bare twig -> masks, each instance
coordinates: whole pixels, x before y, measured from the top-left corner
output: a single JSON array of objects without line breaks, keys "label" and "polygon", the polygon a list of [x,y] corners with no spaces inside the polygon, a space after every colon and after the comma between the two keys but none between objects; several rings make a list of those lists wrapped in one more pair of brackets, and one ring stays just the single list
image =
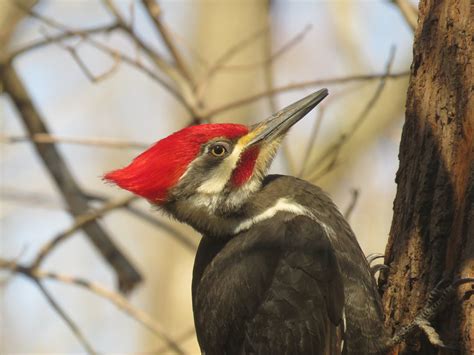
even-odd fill
[{"label": "bare twig", "polygon": [[193,79],[181,54],[180,54],[171,37],[171,35],[167,28],[161,19],[161,10],[159,4],[154,0],[142,0],[142,3],[145,8],[147,13],[155,26],[159,34],[165,45],[171,54],[178,69],[181,73],[192,85]]},{"label": "bare twig", "polygon": [[[136,68],[164,87],[170,94],[178,100],[193,117],[200,117],[199,113],[197,113],[191,103],[189,103],[182,92],[185,92],[188,98],[190,89],[179,91],[169,83],[139,61],[115,49],[109,47],[93,39],[86,33],[80,31],[72,30],[66,26],[33,10],[25,10],[30,16],[52,27],[62,31],[67,34],[81,37],[85,41],[92,46],[100,51],[109,55],[112,57],[119,56],[121,61],[130,65]],[[158,67],[170,78],[176,82],[176,70],[162,60],[160,56],[143,43],[138,37],[135,37],[141,47],[149,56]],[[119,28],[124,30],[129,33],[132,33],[131,29],[125,24],[117,20]]]},{"label": "bare twig", "polygon": [[56,199],[49,195],[44,193],[34,191],[24,191],[20,189],[15,186],[8,186],[2,185],[1,188],[0,199],[3,200],[13,201],[12,202],[25,204],[32,207],[36,207],[54,209],[64,209],[65,207],[63,203],[58,199]]},{"label": "bare twig", "polygon": [[108,203],[101,208],[89,213],[84,214],[76,217],[73,225],[65,231],[56,236],[56,237],[43,246],[32,264],[32,268],[37,268],[41,263],[57,245],[65,240],[72,235],[77,231],[83,228],[88,224],[97,220],[97,219],[114,210],[127,205],[137,198],[136,196],[127,196],[127,197]]},{"label": "bare twig", "polygon": [[396,79],[408,76],[411,73],[408,71],[402,71],[404,72],[389,74],[384,73],[378,74],[365,74],[348,76],[333,78],[315,80],[291,84],[254,94],[248,96],[222,105],[218,107],[209,110],[202,116],[206,118],[210,118],[216,115],[249,103],[256,101],[260,99],[274,94],[307,88],[316,86],[340,84],[344,84],[352,82],[376,80],[383,78],[389,79]]},{"label": "bare twig", "polygon": [[[271,9],[271,2],[269,1],[265,3],[267,7],[266,22],[266,27],[268,30],[264,32],[264,45],[263,43],[264,57],[269,59],[266,64],[263,68],[265,86],[267,90],[271,90],[274,86],[273,63],[271,59],[272,47],[272,38]],[[284,163],[286,164],[287,170],[290,175],[294,175],[293,174],[295,170],[295,165],[290,151],[286,140],[283,140],[281,149]],[[276,99],[273,95],[269,95],[268,100],[269,108],[272,113],[277,111],[277,106]]]},{"label": "bare twig", "polygon": [[196,63],[200,65],[207,70],[209,69],[210,65],[210,64],[201,54],[197,48],[193,46],[193,45],[177,32],[169,29],[168,30],[176,41],[177,42],[181,43],[184,48],[188,53],[190,55],[196,59]]},{"label": "bare twig", "polygon": [[407,23],[413,31],[416,29],[418,18],[418,12],[416,8],[406,0],[392,0],[393,3],[398,7],[401,12]]},{"label": "bare twig", "polygon": [[[103,0],[104,5],[110,10],[116,19],[121,29],[131,37],[132,41],[138,45],[159,70],[160,70],[176,85],[177,89],[172,88],[176,95],[179,96],[181,102],[192,116],[193,120],[199,121],[201,116],[197,109],[197,99],[195,95],[190,81],[183,77],[183,75],[179,70],[162,58],[162,57],[158,52],[148,45],[135,33],[133,29],[125,20],[117,8],[112,0]],[[140,62],[134,61],[136,63],[141,64]]]},{"label": "bare twig", "polygon": [[81,287],[111,302],[118,308],[137,321],[165,342],[169,348],[173,349],[177,354],[184,354],[184,352],[176,342],[168,335],[163,326],[145,312],[132,305],[126,298],[121,295],[106,288],[99,284],[81,278],[50,272],[43,272],[36,269],[33,273],[34,277],[41,279],[49,279]]},{"label": "bare twig", "polygon": [[[111,55],[114,62],[112,66],[101,74],[97,75],[93,74],[92,72],[85,63],[82,59],[78,52],[77,48],[80,42],[73,46],[57,41],[57,42],[53,39],[43,30],[43,34],[47,40],[57,43],[60,47],[67,51],[71,55],[73,59],[78,65],[85,75],[91,82],[96,83],[100,81],[105,79],[117,71],[119,67],[121,62],[121,58],[118,52],[116,51]],[[83,40],[84,36],[80,39]]]},{"label": "bare twig", "polygon": [[302,163],[301,169],[298,175],[300,177],[304,176],[307,167],[310,160],[313,149],[314,144],[319,133],[324,114],[324,107],[322,104],[319,108],[313,128],[310,135],[304,156]]},{"label": "bare twig", "polygon": [[82,345],[87,352],[89,354],[93,355],[97,354],[90,343],[86,339],[79,328],[71,318],[67,314],[57,302],[54,298],[39,280],[35,278],[31,278],[45,297],[48,302],[51,306],[67,325]]},{"label": "bare twig", "polygon": [[[292,49],[296,45],[302,41],[307,34],[312,29],[312,25],[308,23],[301,32],[298,33],[286,43],[273,53],[271,53],[271,50],[267,52],[265,58],[262,60],[251,63],[230,65],[231,64],[221,66],[220,70],[246,70],[251,69],[258,66],[268,65],[276,60]],[[270,49],[271,47],[271,41],[270,43]]]},{"label": "bare twig", "polygon": [[81,58],[79,54],[75,48],[70,46],[65,47],[75,61],[86,76],[91,82],[96,83],[107,78],[118,70],[119,66],[121,62],[121,56],[116,52],[112,54],[114,62],[112,66],[101,74],[97,75],[93,74],[88,68],[87,66]]},{"label": "bare twig", "polygon": [[329,172],[335,167],[338,156],[344,144],[350,139],[351,139],[358,129],[367,118],[381,95],[385,86],[387,80],[390,76],[390,72],[393,62],[395,53],[395,49],[391,48],[384,75],[380,77],[380,81],[374,93],[362,111],[358,116],[349,130],[340,136],[339,140],[325,150],[315,162],[310,165],[312,166],[319,167],[323,162],[328,161],[326,165],[319,170],[314,171],[307,179],[313,181],[320,178]]},{"label": "bare twig", "polygon": [[[311,132],[301,169],[301,170],[298,176],[303,177],[306,172],[307,168],[310,164],[312,156],[313,148],[315,145],[315,141],[319,132],[321,125],[325,109],[328,105],[350,93],[354,92],[354,89],[350,87],[347,87],[342,90],[336,93],[331,95],[319,106],[319,112],[316,117],[316,121]],[[336,163],[337,154],[334,155],[333,160],[330,164],[333,169],[335,167]],[[362,82],[359,86],[367,84],[367,82]]]},{"label": "bare twig", "polygon": [[[156,228],[164,231],[175,239],[194,255],[197,248],[196,242],[169,223],[160,219],[138,207],[133,206],[130,202],[129,204],[117,206],[117,208],[121,208]],[[48,195],[39,193],[22,191],[12,186],[4,187],[4,190],[0,193],[0,198],[26,204],[33,207],[38,205],[41,207],[54,208],[52,209],[64,208],[59,201],[55,200]],[[106,197],[96,194],[89,193],[85,194],[88,199],[103,202],[106,206],[110,203],[110,199]]]},{"label": "bare twig", "polygon": [[[194,327],[192,327],[184,332],[184,333],[176,338],[176,343],[181,344],[192,338],[196,336],[196,332]],[[141,353],[138,355],[153,354],[166,354],[168,350],[168,347],[161,347],[161,348],[154,350]]]},{"label": "bare twig", "polygon": [[[122,206],[132,214],[155,227],[163,230],[168,233],[179,242],[187,249],[194,254],[197,248],[196,244],[181,232],[173,226],[158,219],[152,215],[130,204]],[[86,196],[91,199],[107,203],[108,199],[104,197],[97,194],[91,194],[91,193]]]},{"label": "bare twig", "polygon": [[344,213],[344,216],[346,220],[349,220],[356,205],[359,197],[359,190],[357,189],[352,189],[351,192],[351,200]]},{"label": "bare twig", "polygon": [[72,32],[61,33],[57,35],[52,35],[45,39],[35,41],[19,49],[12,52],[9,56],[10,60],[36,49],[71,38],[76,37],[84,37],[88,35],[93,35],[98,34],[109,33],[115,30],[120,26],[115,22],[111,24],[98,26],[88,29],[79,30]]},{"label": "bare twig", "polygon": [[197,84],[196,89],[198,99],[201,99],[204,95],[209,83],[218,70],[222,68],[226,62],[227,62],[231,59],[238,53],[246,47],[254,42],[268,31],[268,26],[266,26],[258,30],[243,39],[227,49],[222,55],[217,58],[214,62],[208,69],[204,76],[199,81]]},{"label": "bare twig", "polygon": [[[54,144],[35,144],[36,151],[56,184],[67,204],[69,209],[74,216],[78,216],[88,212],[89,206],[87,201],[60,153]],[[43,119],[34,105],[21,80],[10,62],[6,63],[0,63],[0,79],[3,83],[4,90],[11,98],[25,127],[30,135],[39,134],[50,134]],[[108,262],[115,270],[117,275],[119,288],[124,292],[132,290],[137,283],[141,281],[141,276],[138,272],[113,242],[109,236],[95,220],[83,226],[86,234]]]},{"label": "bare twig", "polygon": [[9,143],[13,144],[14,143],[33,142],[39,144],[52,144],[56,143],[100,147],[105,148],[128,149],[145,149],[151,145],[151,143],[144,143],[121,139],[105,137],[70,137],[40,133],[31,136],[13,135],[0,135],[0,142]]},{"label": "bare twig", "polygon": [[49,293],[43,286],[41,281],[47,279],[81,287],[109,301],[132,318],[137,321],[165,342],[169,348],[173,349],[177,354],[184,354],[184,352],[179,346],[166,332],[161,324],[160,324],[145,312],[135,307],[123,296],[104,287],[97,283],[91,282],[82,278],[51,272],[45,272],[33,266],[26,266],[19,264],[14,260],[7,260],[0,258],[0,269],[8,270],[12,272],[21,274],[29,278],[38,285],[50,304],[67,323],[90,354],[96,354],[96,353],[82,335],[79,329],[66,314]]}]

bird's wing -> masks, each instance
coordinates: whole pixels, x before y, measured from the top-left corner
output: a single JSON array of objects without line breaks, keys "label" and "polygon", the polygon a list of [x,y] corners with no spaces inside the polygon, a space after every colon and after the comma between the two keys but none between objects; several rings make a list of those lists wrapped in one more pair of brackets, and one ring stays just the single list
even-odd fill
[{"label": "bird's wing", "polygon": [[281,241],[282,253],[274,272],[273,279],[253,317],[245,324],[245,337],[242,349],[243,353],[269,354],[274,353],[303,354],[340,354],[340,332],[337,328],[342,324],[344,301],[344,291],[343,284],[334,252],[324,229],[317,223],[305,216],[296,216],[284,224],[284,235]]},{"label": "bird's wing", "polygon": [[334,252],[323,228],[308,217],[283,213],[277,218],[263,221],[234,237],[223,245],[207,237],[203,238],[197,254],[193,279],[193,302],[196,330],[202,350],[209,354],[331,354],[339,353],[328,350],[329,345],[335,343],[337,327],[341,324],[344,302],[343,284]]}]

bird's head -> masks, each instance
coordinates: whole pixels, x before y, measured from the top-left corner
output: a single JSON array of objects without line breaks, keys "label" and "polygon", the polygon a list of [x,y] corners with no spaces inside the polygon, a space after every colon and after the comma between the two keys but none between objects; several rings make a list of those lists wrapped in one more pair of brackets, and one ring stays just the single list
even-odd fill
[{"label": "bird's head", "polygon": [[[188,127],[174,133],[158,142],[138,156],[127,167],[107,173],[104,178],[120,187],[145,198],[155,205],[164,206],[174,201],[201,197],[201,202],[205,196],[212,201],[228,201],[231,195],[244,199],[252,190],[257,189],[267,171],[281,141],[287,131],[327,96],[327,90],[323,89],[304,98],[286,107],[260,123],[250,127],[238,124],[205,124]],[[238,205],[240,201],[234,201],[233,205]]]}]

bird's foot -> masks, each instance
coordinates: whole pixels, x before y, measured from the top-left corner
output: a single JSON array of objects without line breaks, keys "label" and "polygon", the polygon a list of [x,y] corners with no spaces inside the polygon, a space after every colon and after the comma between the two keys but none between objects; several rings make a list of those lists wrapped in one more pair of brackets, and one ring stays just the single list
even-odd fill
[{"label": "bird's foot", "polygon": [[[455,348],[452,346],[446,345],[441,339],[438,333],[432,326],[430,321],[452,300],[452,296],[459,286],[464,284],[471,283],[474,285],[474,278],[461,278],[453,282],[448,279],[442,279],[429,294],[425,305],[410,324],[401,328],[391,339],[387,348],[391,348],[395,345],[405,340],[418,329],[421,329],[427,336],[431,344],[439,347],[448,348]],[[468,290],[467,294],[471,295],[473,293]]]},{"label": "bird's foot", "polygon": [[379,264],[371,265],[373,264],[375,260],[379,259],[384,258],[384,254],[378,253],[372,253],[368,255],[367,254],[366,259],[369,265],[372,276],[376,277],[375,276],[375,274],[379,271],[384,269],[388,269],[389,267],[383,263]]},{"label": "bird's foot", "polygon": [[380,253],[373,253],[366,255],[366,259],[369,265],[370,266],[375,260],[379,259],[384,258],[384,254]]}]

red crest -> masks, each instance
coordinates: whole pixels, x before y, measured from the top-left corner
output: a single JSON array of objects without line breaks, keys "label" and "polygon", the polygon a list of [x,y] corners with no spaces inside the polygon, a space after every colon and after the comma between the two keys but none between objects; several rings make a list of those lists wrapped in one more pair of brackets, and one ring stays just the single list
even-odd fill
[{"label": "red crest", "polygon": [[[233,124],[204,124],[185,128],[159,141],[134,159],[131,164],[124,168],[107,173],[104,177],[105,180],[112,182],[125,189],[156,203],[164,202],[167,198],[168,190],[175,185],[191,163],[199,153],[202,145],[211,139],[221,137],[232,139],[238,138],[248,133],[248,129],[245,125]],[[237,182],[241,181],[242,177],[238,173]]]}]

